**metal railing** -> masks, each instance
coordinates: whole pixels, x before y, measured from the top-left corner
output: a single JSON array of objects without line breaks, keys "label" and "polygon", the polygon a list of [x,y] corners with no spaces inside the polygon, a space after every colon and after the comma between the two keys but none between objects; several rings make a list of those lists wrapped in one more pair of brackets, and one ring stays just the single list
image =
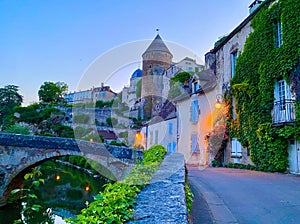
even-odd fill
[{"label": "metal railing", "polygon": [[287,99],[283,101],[278,101],[274,102],[274,105],[272,113],[272,123],[275,124],[280,124],[293,123],[295,119],[295,100],[289,99]]}]

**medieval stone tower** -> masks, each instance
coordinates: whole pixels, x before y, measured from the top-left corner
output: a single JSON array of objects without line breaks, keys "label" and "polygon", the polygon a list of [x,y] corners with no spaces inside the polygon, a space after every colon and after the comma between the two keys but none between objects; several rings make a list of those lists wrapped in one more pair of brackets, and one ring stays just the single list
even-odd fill
[{"label": "medieval stone tower", "polygon": [[142,117],[145,118],[149,118],[154,116],[158,114],[159,110],[161,107],[163,101],[162,96],[162,92],[164,87],[163,84],[163,77],[165,72],[171,65],[173,56],[161,38],[159,34],[157,35],[143,54],[142,57],[143,61],[142,78],[142,89],[141,96],[144,102]]}]

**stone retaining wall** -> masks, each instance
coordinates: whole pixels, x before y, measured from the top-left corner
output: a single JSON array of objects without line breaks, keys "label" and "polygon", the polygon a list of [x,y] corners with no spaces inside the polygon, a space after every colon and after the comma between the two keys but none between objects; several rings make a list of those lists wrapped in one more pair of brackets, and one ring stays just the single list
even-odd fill
[{"label": "stone retaining wall", "polygon": [[137,197],[137,204],[134,208],[135,212],[134,216],[136,220],[127,222],[131,224],[150,223],[154,224],[161,223],[165,223],[188,224],[188,216],[186,206],[185,192],[184,188],[185,180],[185,170],[184,155],[177,153],[172,153],[165,158],[159,169],[153,177],[149,184],[141,191]]}]

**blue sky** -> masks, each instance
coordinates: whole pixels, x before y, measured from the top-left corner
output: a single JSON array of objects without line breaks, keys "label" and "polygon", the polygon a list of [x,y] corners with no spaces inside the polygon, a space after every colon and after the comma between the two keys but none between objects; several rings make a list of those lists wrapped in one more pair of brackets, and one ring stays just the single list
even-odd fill
[{"label": "blue sky", "polygon": [[[160,29],[159,33],[164,40],[181,46],[193,52],[198,58],[202,59],[204,54],[212,48],[215,41],[220,37],[230,32],[244,19],[248,16],[248,7],[254,0],[175,0],[171,1],[161,0],[131,0],[127,1],[105,0],[54,0],[50,1],[26,0],[22,1],[12,0],[0,0],[0,86],[14,84],[20,86],[20,92],[24,97],[24,103],[27,104],[38,100],[37,92],[41,84],[45,81],[62,81],[68,83],[70,91],[78,90],[80,81],[96,59],[121,46],[137,41],[149,41],[156,36],[156,27]],[[127,84],[132,71],[141,63],[138,62],[116,68],[115,71],[119,70],[118,75],[113,75],[109,78],[100,75],[96,80],[90,81],[88,85],[82,88],[90,88],[91,82],[98,86],[102,81],[110,84],[115,91],[119,91],[123,85]],[[126,57],[124,51],[119,57]],[[142,46],[137,52],[145,50]]]}]

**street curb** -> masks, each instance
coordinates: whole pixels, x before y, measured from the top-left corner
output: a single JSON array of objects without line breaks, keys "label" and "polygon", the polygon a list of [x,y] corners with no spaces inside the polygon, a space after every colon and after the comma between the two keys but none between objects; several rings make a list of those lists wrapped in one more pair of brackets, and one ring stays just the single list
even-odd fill
[{"label": "street curb", "polygon": [[205,185],[206,184],[201,181],[197,180],[197,185],[196,182],[193,176],[189,176],[189,180],[192,185],[198,190],[202,193],[204,199],[207,203],[212,215],[213,221],[214,223],[219,224],[234,224],[238,223],[237,219],[233,215],[230,210],[225,204],[221,197],[211,190],[210,191],[209,186]]}]

